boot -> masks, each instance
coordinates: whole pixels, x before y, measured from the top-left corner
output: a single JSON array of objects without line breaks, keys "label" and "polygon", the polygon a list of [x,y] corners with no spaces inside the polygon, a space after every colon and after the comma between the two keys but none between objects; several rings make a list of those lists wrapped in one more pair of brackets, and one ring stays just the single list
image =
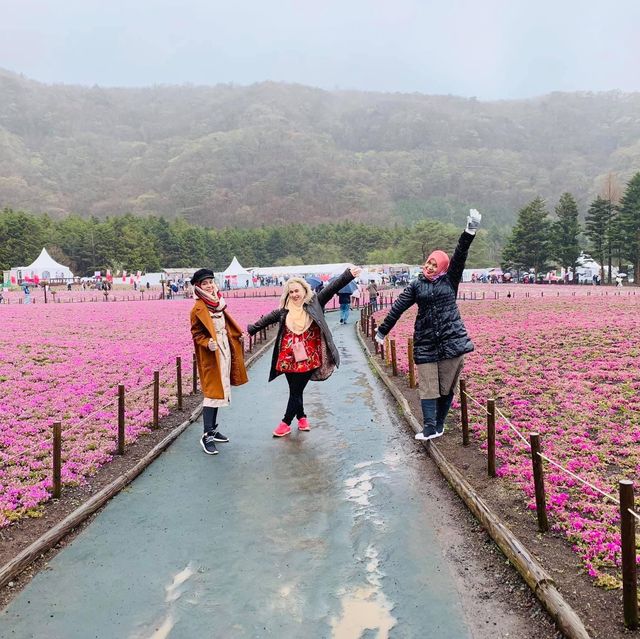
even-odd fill
[{"label": "boot", "polygon": [[422,432],[415,435],[416,440],[424,441],[432,439],[439,436],[436,429],[437,399],[422,399],[421,403],[423,415],[423,419],[424,427]]},{"label": "boot", "polygon": [[453,398],[453,392],[451,392],[447,395],[441,396],[437,399],[436,424],[436,430],[440,436],[443,434],[446,417],[449,411]]}]

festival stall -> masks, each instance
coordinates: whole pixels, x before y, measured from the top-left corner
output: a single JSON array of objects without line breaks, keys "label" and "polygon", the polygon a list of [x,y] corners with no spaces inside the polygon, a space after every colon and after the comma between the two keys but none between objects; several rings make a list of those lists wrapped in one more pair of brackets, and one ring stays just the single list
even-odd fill
[{"label": "festival stall", "polygon": [[17,285],[26,282],[37,284],[41,281],[66,283],[74,281],[74,275],[68,267],[57,262],[49,255],[44,247],[37,259],[28,266],[20,267],[15,267],[10,270],[10,284]]},{"label": "festival stall", "polygon": [[224,289],[246,288],[253,286],[252,274],[241,265],[235,256],[234,256],[232,261],[222,275],[222,285]]}]

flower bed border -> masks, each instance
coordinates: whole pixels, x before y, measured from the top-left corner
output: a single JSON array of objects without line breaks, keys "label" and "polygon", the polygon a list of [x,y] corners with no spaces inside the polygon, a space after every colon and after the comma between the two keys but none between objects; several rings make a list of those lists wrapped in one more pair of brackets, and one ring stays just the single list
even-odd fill
[{"label": "flower bed border", "polygon": [[[161,441],[155,446],[136,464],[117,479],[110,483],[79,507],[0,568],[0,590],[8,584],[44,553],[48,551],[116,495],[140,474],[194,422],[198,419],[202,411],[202,403],[191,414],[188,419],[175,428]],[[248,369],[272,344],[275,339],[275,335],[245,361]]]},{"label": "flower bed border", "polygon": [[[454,467],[450,464],[434,442],[423,442],[423,445],[445,478],[499,547],[552,617],[561,631],[570,639],[589,639],[590,636],[576,612],[562,596],[556,587],[554,580],[518,539]],[[356,322],[355,329],[359,343],[370,363],[399,405],[400,412],[415,433],[420,432],[423,428],[413,414],[407,400],[370,351],[360,331],[360,322]]]}]

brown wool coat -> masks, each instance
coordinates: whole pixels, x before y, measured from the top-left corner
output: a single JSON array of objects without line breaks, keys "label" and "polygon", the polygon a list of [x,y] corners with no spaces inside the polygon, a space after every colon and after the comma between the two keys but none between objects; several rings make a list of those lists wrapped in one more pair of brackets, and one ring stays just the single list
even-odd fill
[{"label": "brown wool coat", "polygon": [[[190,313],[191,329],[197,361],[198,372],[203,393],[205,397],[213,399],[224,399],[224,392],[217,352],[210,351],[208,347],[209,339],[216,338],[214,325],[205,303],[197,299]],[[235,387],[249,382],[244,362],[244,348],[241,329],[225,308],[223,312],[225,319],[231,354],[231,363],[230,384]]]}]

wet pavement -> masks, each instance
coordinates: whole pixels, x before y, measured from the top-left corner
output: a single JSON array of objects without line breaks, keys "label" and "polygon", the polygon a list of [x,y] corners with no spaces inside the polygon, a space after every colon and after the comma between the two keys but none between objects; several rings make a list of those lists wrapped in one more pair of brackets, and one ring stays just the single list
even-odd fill
[{"label": "wet pavement", "polygon": [[463,639],[471,636],[463,617],[459,585],[445,556],[447,535],[438,506],[418,467],[430,463],[419,455],[406,455],[415,447],[381,384],[369,368],[351,325],[338,325],[336,313],[328,316],[343,363],[328,381],[309,384],[304,403],[312,429],[277,440],[270,435],[285,410],[287,391],[283,377],[267,384],[270,355],[263,357],[250,371],[250,383],[232,391],[232,407],[220,410],[220,427],[232,443],[219,445],[220,455],[205,456],[198,441],[203,423],[195,423],[131,485],[111,501],[99,515],[68,547],[64,548],[0,614],[0,638],[99,639],[289,638],[330,639],[412,638]]}]

